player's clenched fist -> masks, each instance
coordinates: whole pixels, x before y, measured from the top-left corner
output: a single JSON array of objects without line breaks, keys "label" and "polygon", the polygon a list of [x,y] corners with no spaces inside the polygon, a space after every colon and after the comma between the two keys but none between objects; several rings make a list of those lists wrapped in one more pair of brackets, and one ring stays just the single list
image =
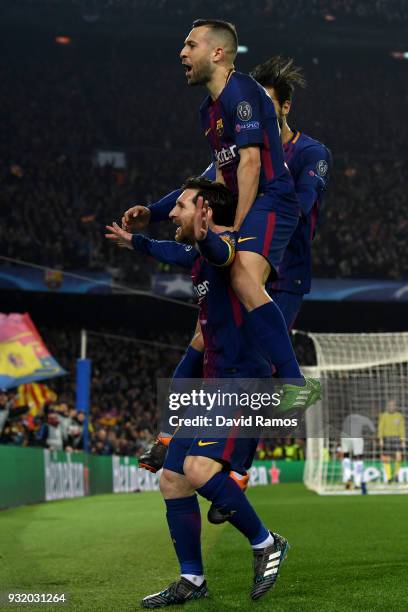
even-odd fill
[{"label": "player's clenched fist", "polygon": [[121,248],[127,248],[133,251],[132,240],[132,234],[120,228],[116,222],[112,222],[112,226],[107,225],[106,228],[110,233],[105,234],[106,238],[115,243]]},{"label": "player's clenched fist", "polygon": [[122,218],[122,228],[126,231],[131,231],[138,230],[142,229],[148,225],[150,221],[150,209],[143,205],[135,205],[127,210],[124,214]]}]

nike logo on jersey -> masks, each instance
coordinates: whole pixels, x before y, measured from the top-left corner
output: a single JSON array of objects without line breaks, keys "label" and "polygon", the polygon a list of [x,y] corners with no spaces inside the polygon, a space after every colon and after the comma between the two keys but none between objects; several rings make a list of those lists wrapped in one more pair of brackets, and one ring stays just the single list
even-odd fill
[{"label": "nike logo on jersey", "polygon": [[239,237],[237,242],[240,243],[250,240],[253,240],[258,238],[256,237],[247,237],[243,238]]},{"label": "nike logo on jersey", "polygon": [[202,447],[215,444],[219,443],[217,442],[204,442],[201,440],[200,441],[199,439],[198,446]]}]

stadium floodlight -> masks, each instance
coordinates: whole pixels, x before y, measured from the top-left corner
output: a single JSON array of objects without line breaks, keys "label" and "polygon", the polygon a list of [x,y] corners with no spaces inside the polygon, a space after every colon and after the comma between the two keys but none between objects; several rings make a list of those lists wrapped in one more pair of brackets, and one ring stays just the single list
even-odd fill
[{"label": "stadium floodlight", "polygon": [[248,52],[249,50],[248,46],[244,45],[238,45],[237,52],[239,54],[249,53]]},{"label": "stadium floodlight", "polygon": [[[322,495],[335,494],[350,494],[362,492],[367,488],[369,493],[408,493],[408,462],[398,460],[397,453],[403,451],[404,420],[408,420],[406,412],[408,404],[408,332],[395,333],[364,333],[360,334],[310,333],[306,335],[313,341],[318,365],[308,368],[302,368],[305,375],[320,377],[322,382],[322,400],[306,412],[306,425],[307,439],[304,481],[307,487]],[[389,433],[383,440],[383,448],[378,437],[380,414],[384,416],[386,408],[391,403],[395,404],[393,422],[401,421],[401,428],[390,452],[386,451],[386,446],[396,434]],[[387,463],[392,464],[388,469]],[[393,472],[390,479],[391,467]]]}]

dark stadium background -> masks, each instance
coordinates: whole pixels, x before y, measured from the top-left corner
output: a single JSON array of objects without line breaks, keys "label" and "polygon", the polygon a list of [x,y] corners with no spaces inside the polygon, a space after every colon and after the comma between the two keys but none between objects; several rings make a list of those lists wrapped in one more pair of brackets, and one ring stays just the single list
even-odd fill
[{"label": "dark stadium background", "polygon": [[[408,169],[405,118],[408,101],[408,61],[404,60],[408,13],[406,1],[368,2],[345,0],[278,2],[263,0],[249,5],[245,2],[117,1],[19,0],[0,4],[0,72],[2,88],[0,135],[0,256],[69,272],[80,270],[85,274],[108,273],[122,286],[149,291],[151,275],[158,272],[157,264],[115,249],[104,240],[104,227],[134,203],[153,201],[175,187],[187,176],[205,169],[210,155],[198,126],[197,109],[204,91],[187,89],[178,56],[185,33],[196,16],[221,16],[236,23],[241,43],[250,51],[238,56],[237,68],[246,71],[276,52],[295,57],[304,70],[310,86],[295,97],[289,124],[322,141],[332,150],[334,167],[319,234],[314,246],[314,276],[319,278],[404,281],[408,275],[406,178]],[[72,374],[78,353],[80,328],[166,342],[184,347],[193,328],[196,309],[144,295],[113,293],[104,295],[25,291],[0,288],[1,312],[29,312],[53,353]],[[391,302],[305,301],[296,325],[300,330],[327,331],[389,331],[406,329],[406,303]],[[108,378],[130,378],[130,364],[141,349],[137,345],[99,339],[95,368],[101,368],[107,352],[121,354],[120,368]],[[128,165],[124,171],[97,167],[92,160],[97,149],[125,151]],[[169,375],[180,353],[151,348],[151,355],[162,364],[161,375]],[[69,404],[74,402],[72,377],[55,383]],[[94,397],[103,414],[114,401],[114,388]],[[152,237],[170,237],[172,228],[162,224],[149,230]],[[301,341],[298,349],[307,362],[314,359]],[[151,364],[146,375],[151,387],[157,372]],[[71,44],[57,44],[56,37],[69,37]]]},{"label": "dark stadium background", "polygon": [[[169,541],[157,476],[137,467],[137,459],[150,445],[158,428],[157,379],[170,376],[191,336],[197,313],[191,298],[166,299],[152,292],[176,272],[106,243],[105,224],[117,219],[132,204],[154,201],[209,164],[209,150],[199,129],[197,109],[205,91],[188,88],[177,54],[194,18],[219,18],[233,21],[248,52],[237,56],[237,68],[245,72],[277,52],[294,58],[304,69],[309,86],[295,97],[288,124],[323,142],[332,150],[334,166],[314,254],[315,297],[305,301],[295,327],[302,332],[399,332],[407,330],[408,270],[408,132],[408,0],[0,0],[0,313],[29,313],[51,353],[69,374],[47,381],[43,408],[11,407],[16,394],[0,392],[0,606],[8,606],[10,592],[66,594],[71,611],[133,611],[147,594],[157,591],[177,576],[176,558]],[[300,440],[266,440],[259,446],[247,495],[268,528],[286,535],[292,547],[274,591],[255,605],[260,612],[377,612],[406,610],[406,576],[408,543],[406,495],[375,495],[376,484],[386,493],[407,493],[407,483],[367,482],[367,487],[344,491],[338,436]],[[330,344],[330,351],[341,356],[323,403],[340,422],[346,410],[370,410],[375,421],[389,398],[397,397],[406,416],[407,334],[384,341],[370,335],[362,349],[359,335]],[[231,525],[213,526],[205,519],[209,505],[201,498],[203,554],[211,599],[187,603],[188,612],[250,609],[251,548]],[[89,441],[90,453],[84,453],[84,413],[76,411],[76,368],[82,328],[88,331],[87,355],[92,361]],[[293,337],[300,364],[313,365],[317,359],[311,339],[301,333]],[[128,165],[122,170],[95,165],[96,151],[123,151]],[[358,377],[361,360],[375,361],[367,370],[375,384],[367,397]],[[366,465],[376,466],[381,481],[381,463],[375,436],[369,437]],[[312,488],[303,468],[316,466],[311,440],[323,443]],[[338,495],[318,495],[330,481],[328,467],[334,470]],[[173,228],[162,224],[148,228],[151,237],[168,238]],[[63,450],[55,450],[47,436],[51,430],[63,432]],[[348,291],[349,299],[325,299],[339,295],[338,287]],[[36,611],[37,605],[17,608]]]}]

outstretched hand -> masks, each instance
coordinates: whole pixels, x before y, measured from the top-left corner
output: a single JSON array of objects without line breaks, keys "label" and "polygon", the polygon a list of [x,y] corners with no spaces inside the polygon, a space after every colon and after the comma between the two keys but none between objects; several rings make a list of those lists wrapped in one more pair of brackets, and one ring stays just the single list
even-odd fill
[{"label": "outstretched hand", "polygon": [[140,230],[146,227],[149,223],[151,214],[149,208],[143,205],[135,205],[127,210],[123,215],[122,220],[122,227],[125,231]]},{"label": "outstretched hand", "polygon": [[209,227],[208,222],[208,217],[209,205],[208,201],[204,201],[203,197],[199,196],[196,203],[196,210],[194,220],[194,232],[195,240],[199,242],[205,239],[207,235]]},{"label": "outstretched hand", "polygon": [[127,248],[133,251],[132,240],[132,234],[120,228],[116,222],[112,222],[112,226],[107,225],[106,228],[110,233],[105,234],[105,237],[109,240],[117,244],[121,248]]}]

